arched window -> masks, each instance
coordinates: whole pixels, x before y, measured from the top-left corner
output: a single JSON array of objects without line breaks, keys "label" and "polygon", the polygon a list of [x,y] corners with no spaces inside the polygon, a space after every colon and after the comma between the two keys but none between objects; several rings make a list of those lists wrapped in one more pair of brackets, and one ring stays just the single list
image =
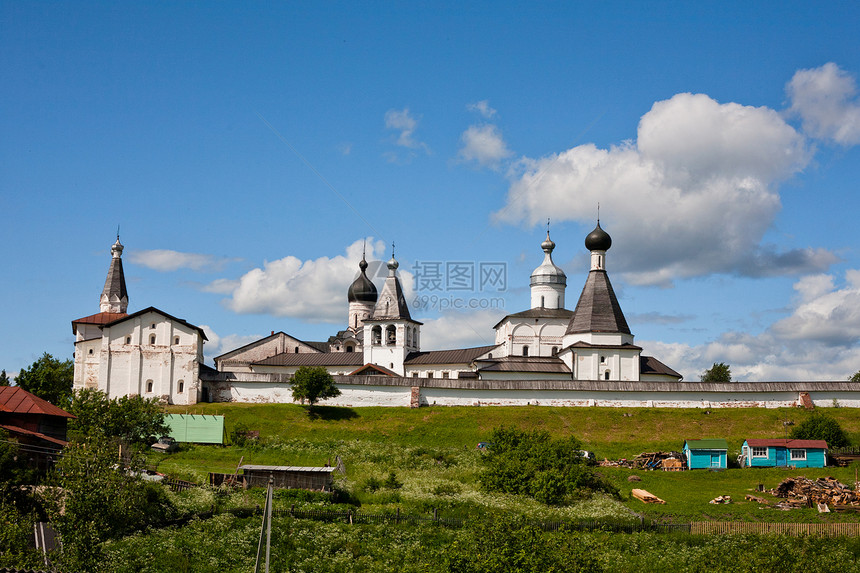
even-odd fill
[{"label": "arched window", "polygon": [[381,326],[377,325],[372,328],[371,335],[373,345],[380,345],[381,343],[382,333]]},{"label": "arched window", "polygon": [[88,351],[88,354],[91,355],[93,354],[93,350],[91,347]]},{"label": "arched window", "polygon": [[183,380],[179,380],[178,383],[178,393],[180,393],[180,394],[184,392],[184,382]]},{"label": "arched window", "polygon": [[180,343],[180,337],[175,335],[173,344],[175,345],[179,345]]},{"label": "arched window", "polygon": [[545,305],[545,298],[542,294],[540,300],[540,306],[542,309]]},{"label": "arched window", "polygon": [[386,345],[396,345],[397,340],[396,339],[396,325],[390,325],[386,327]]},{"label": "arched window", "polygon": [[604,374],[604,378],[605,380],[609,380],[610,378],[610,371],[608,370],[606,370]]},{"label": "arched window", "polygon": [[529,356],[529,347],[526,345],[524,345],[522,349],[522,355],[525,357]]},{"label": "arched window", "polygon": [[155,334],[151,334],[149,340],[150,345],[155,345],[156,343],[156,336]]},{"label": "arched window", "polygon": [[299,347],[297,346],[295,347],[294,348],[294,353],[299,353]]},{"label": "arched window", "polygon": [[146,392],[148,393],[152,393],[153,391],[153,381],[151,380],[147,380],[146,385]]},{"label": "arched window", "polygon": [[556,356],[558,353],[558,347],[554,346],[551,350],[551,354],[552,356]]},{"label": "arched window", "polygon": [[131,344],[131,336],[127,336],[125,339],[125,344]]},{"label": "arched window", "polygon": [[409,326],[405,329],[406,339],[406,346],[411,346],[412,344],[412,330]]},{"label": "arched window", "polygon": [[349,353],[354,352],[354,346],[352,345],[346,345],[345,348],[345,352]]}]

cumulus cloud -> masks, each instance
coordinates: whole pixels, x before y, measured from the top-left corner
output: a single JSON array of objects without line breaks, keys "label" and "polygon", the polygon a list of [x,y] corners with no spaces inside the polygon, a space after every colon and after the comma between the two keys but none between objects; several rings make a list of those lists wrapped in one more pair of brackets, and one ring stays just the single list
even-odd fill
[{"label": "cumulus cloud", "polygon": [[789,316],[777,321],[759,335],[733,331],[722,334],[718,339],[702,345],[695,346],[636,340],[647,352],[682,373],[687,381],[696,381],[702,372],[716,362],[725,362],[731,366],[733,378],[740,381],[823,380],[844,380],[860,368],[860,270],[848,270],[843,285],[836,286],[836,277],[829,275],[813,275],[798,280],[795,285],[797,296]]},{"label": "cumulus cloud", "polygon": [[239,258],[219,257],[207,254],[187,253],[163,249],[161,250],[134,250],[129,252],[126,258],[132,263],[162,272],[170,272],[185,268],[196,271],[215,272],[222,270],[227,264],[243,260]]},{"label": "cumulus cloud", "polygon": [[[358,273],[358,262],[361,258],[365,240],[360,240],[347,247],[345,255],[306,260],[291,256],[274,261],[266,261],[261,268],[252,269],[236,280],[221,279],[210,284],[207,288],[212,292],[223,292],[230,295],[224,302],[227,308],[239,314],[269,314],[280,317],[292,317],[315,322],[346,323],[347,313],[346,291]],[[370,261],[368,274],[380,290],[387,271],[385,264],[379,261]],[[384,243],[368,238],[368,258],[381,257],[385,251]],[[413,293],[411,272],[398,271],[407,300],[411,300]]]},{"label": "cumulus cloud", "polygon": [[721,273],[758,276],[825,271],[837,259],[831,252],[812,248],[783,251],[760,242],[781,207],[778,184],[806,167],[811,155],[804,138],[773,109],[718,102],[703,94],[683,93],[656,103],[640,120],[636,141],[628,141],[604,150],[588,143],[545,158],[520,160],[518,178],[511,183],[505,207],[494,215],[502,222],[536,224],[551,216],[555,220],[594,221],[599,203],[605,228],[614,238],[610,264],[633,283],[670,285],[674,279]]},{"label": "cumulus cloud", "polygon": [[471,125],[461,136],[461,147],[458,153],[460,160],[467,162],[474,162],[483,167],[497,168],[501,161],[511,156],[512,152],[508,148],[499,130],[495,125],[489,124],[485,125]]},{"label": "cumulus cloud", "polygon": [[422,319],[423,325],[421,329],[421,347],[427,349],[451,349],[490,345],[495,344],[495,333],[491,328],[505,315],[504,311],[494,310],[481,310],[473,312],[447,312],[436,318]]},{"label": "cumulus cloud", "polygon": [[493,117],[497,111],[489,106],[488,100],[481,100],[481,101],[467,105],[467,110],[470,111],[479,113],[483,117],[489,119]]},{"label": "cumulus cloud", "polygon": [[418,120],[410,112],[408,108],[400,110],[391,109],[386,112],[384,119],[386,128],[399,132],[396,141],[397,145],[411,149],[422,148],[426,150],[426,145],[415,139],[414,133],[418,125]]},{"label": "cumulus cloud", "polygon": [[818,68],[800,70],[796,72],[786,88],[791,105],[788,112],[801,118],[803,130],[812,137],[827,140],[831,140],[843,145],[852,145],[860,143],[860,102],[855,78],[832,63],[828,63]]},{"label": "cumulus cloud", "polygon": [[204,330],[208,340],[204,345],[204,359],[212,364],[214,358],[235,349],[255,341],[262,339],[266,335],[243,335],[231,334],[220,336],[209,325],[201,325],[200,328]]}]

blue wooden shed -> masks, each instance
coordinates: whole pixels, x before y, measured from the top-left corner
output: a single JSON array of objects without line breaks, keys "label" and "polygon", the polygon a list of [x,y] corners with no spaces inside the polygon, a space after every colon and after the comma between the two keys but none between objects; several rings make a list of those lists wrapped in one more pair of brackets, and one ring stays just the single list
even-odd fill
[{"label": "blue wooden shed", "polygon": [[828,447],[825,440],[770,439],[749,439],[744,441],[740,460],[742,467],[796,467],[800,468],[811,467],[826,467],[826,454]]},{"label": "blue wooden shed", "polygon": [[684,444],[683,452],[686,458],[688,469],[725,469],[727,466],[727,442],[723,439],[701,439],[697,440],[686,440]]}]

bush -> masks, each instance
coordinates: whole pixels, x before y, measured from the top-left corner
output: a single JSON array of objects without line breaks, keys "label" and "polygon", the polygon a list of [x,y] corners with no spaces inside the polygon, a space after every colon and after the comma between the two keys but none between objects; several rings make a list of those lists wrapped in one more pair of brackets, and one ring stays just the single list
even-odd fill
[{"label": "bush", "polygon": [[836,420],[820,412],[815,411],[812,415],[799,425],[793,428],[790,434],[790,438],[795,439],[818,440],[825,440],[830,448],[846,447],[851,444],[847,434]]},{"label": "bush", "polygon": [[523,431],[512,429],[498,428],[493,431],[489,440],[491,444],[483,458],[484,470],[479,473],[478,480],[484,490],[490,492],[496,491],[530,496],[546,504],[557,505],[595,491],[602,491],[618,496],[616,488],[596,475],[589,465],[590,461],[581,454],[582,444],[574,437],[552,440],[546,431]]}]

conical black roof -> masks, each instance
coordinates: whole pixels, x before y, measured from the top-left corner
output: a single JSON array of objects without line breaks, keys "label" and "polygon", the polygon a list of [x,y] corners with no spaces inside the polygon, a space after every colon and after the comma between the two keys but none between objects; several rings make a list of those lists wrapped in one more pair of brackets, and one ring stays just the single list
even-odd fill
[{"label": "conical black roof", "polygon": [[568,324],[566,334],[595,332],[632,334],[631,333],[607,274],[604,270],[591,270],[573,314]]}]

